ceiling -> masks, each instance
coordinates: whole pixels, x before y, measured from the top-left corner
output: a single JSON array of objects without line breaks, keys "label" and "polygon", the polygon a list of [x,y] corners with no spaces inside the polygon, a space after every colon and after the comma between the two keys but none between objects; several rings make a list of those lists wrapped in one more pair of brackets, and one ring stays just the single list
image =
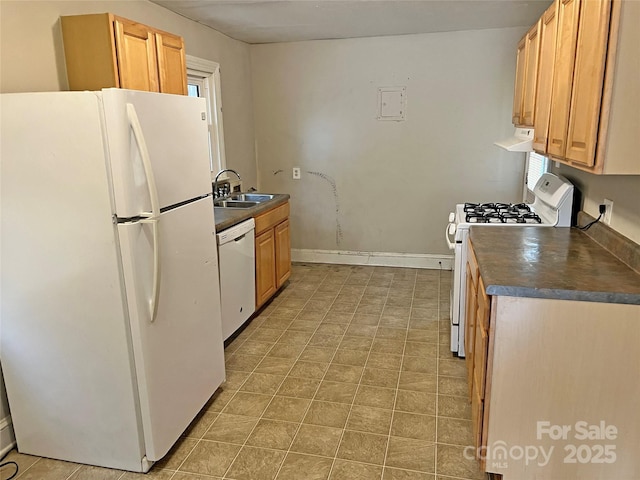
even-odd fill
[{"label": "ceiling", "polygon": [[319,0],[150,0],[190,19],[206,25],[235,39],[250,43],[266,43],[424,33],[509,27],[532,25],[550,4],[550,0]]}]

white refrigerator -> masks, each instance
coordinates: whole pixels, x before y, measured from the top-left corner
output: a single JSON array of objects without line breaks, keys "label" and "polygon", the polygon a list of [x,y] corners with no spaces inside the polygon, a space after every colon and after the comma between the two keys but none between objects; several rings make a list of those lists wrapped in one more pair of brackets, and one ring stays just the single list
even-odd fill
[{"label": "white refrigerator", "polygon": [[108,88],[100,92],[72,92],[3,94],[0,103],[1,229],[1,299],[0,354],[18,450],[23,453],[133,471],[146,471],[166,454],[225,378],[217,256],[205,101],[199,98]]}]

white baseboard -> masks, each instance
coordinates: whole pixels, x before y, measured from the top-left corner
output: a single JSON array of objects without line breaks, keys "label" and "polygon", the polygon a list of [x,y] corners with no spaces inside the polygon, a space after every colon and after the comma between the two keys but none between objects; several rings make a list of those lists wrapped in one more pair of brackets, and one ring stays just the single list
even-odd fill
[{"label": "white baseboard", "polygon": [[293,262],[314,263],[327,263],[359,265],[386,266],[431,269],[437,269],[452,270],[453,255],[412,254],[402,253],[376,252],[342,251],[332,250],[291,249],[291,257]]},{"label": "white baseboard", "polygon": [[13,430],[11,417],[8,416],[0,420],[0,458],[4,457],[16,444]]}]

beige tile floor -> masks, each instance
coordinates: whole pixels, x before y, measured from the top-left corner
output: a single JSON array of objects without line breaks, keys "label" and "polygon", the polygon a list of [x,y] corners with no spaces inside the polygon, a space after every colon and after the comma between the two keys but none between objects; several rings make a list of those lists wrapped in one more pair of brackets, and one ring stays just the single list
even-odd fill
[{"label": "beige tile floor", "polygon": [[[484,479],[474,462],[464,459],[463,448],[473,442],[464,361],[453,357],[449,350],[449,292],[452,272],[397,268],[307,264],[296,264],[289,283],[225,349],[227,380],[170,452],[149,474],[142,475],[11,453],[8,458],[20,463],[20,480],[201,480],[215,478],[246,480],[322,480],[423,480]],[[0,476],[4,480],[10,473],[6,467]]]}]

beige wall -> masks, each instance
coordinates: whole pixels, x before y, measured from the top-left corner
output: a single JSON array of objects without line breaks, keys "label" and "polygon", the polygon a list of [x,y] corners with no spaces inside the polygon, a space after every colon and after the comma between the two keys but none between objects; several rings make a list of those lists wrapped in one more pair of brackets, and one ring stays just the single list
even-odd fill
[{"label": "beige wall", "polygon": [[187,54],[220,63],[227,165],[239,171],[243,176],[246,187],[255,186],[257,182],[256,176],[251,89],[251,73],[249,44],[232,39],[216,31],[173,13],[166,9],[145,0],[111,1],[11,1],[1,0],[0,8],[0,92],[52,91],[68,89],[65,71],[63,50],[58,16],[75,14],[109,12],[183,36],[185,40]]},{"label": "beige wall", "polygon": [[[511,114],[515,65],[515,46],[525,28],[510,28],[417,35],[259,45],[251,45],[255,126],[260,190],[289,193],[292,197],[292,248],[410,253],[448,254],[443,234],[453,205],[466,201],[520,201],[524,155],[505,152],[492,143],[512,134]],[[402,122],[376,121],[377,90],[378,86],[407,86],[406,120]],[[302,180],[291,180],[293,166],[302,168]]]},{"label": "beige wall", "polygon": [[582,195],[582,209],[595,218],[599,216],[599,206],[605,198],[614,201],[611,223],[612,228],[636,243],[640,244],[640,176],[634,175],[623,176],[615,175],[595,175],[562,165],[559,169],[554,166],[552,170],[568,178],[580,191]]}]

